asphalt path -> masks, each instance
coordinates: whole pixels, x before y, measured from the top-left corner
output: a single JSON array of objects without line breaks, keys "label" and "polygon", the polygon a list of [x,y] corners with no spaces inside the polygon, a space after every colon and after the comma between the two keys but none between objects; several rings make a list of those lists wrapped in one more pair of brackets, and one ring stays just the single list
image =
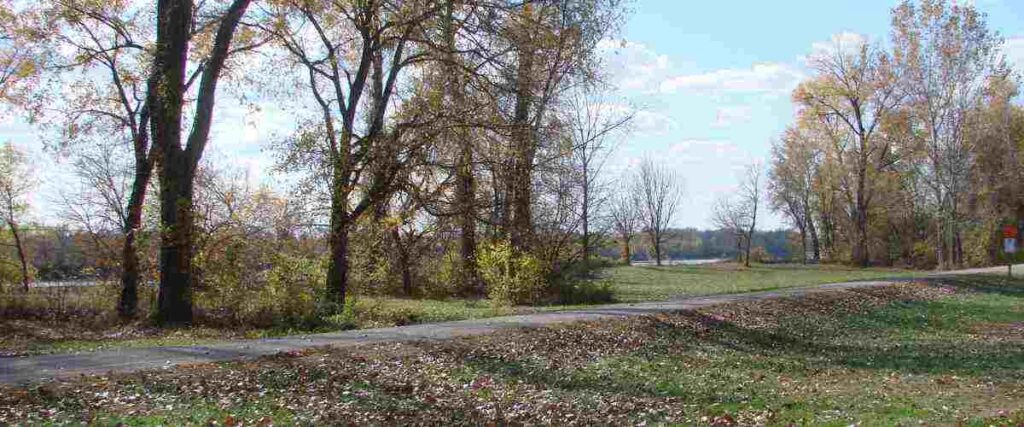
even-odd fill
[{"label": "asphalt path", "polygon": [[[815,293],[849,289],[879,287],[915,280],[965,274],[1006,274],[1007,266],[924,274],[919,277],[868,281],[845,282],[758,292],[676,298],[667,301],[602,305],[584,309],[394,327],[345,331],[273,338],[225,341],[207,345],[140,347],[75,353],[10,357],[0,357],[0,384],[30,383],[52,379],[68,378],[84,374],[104,374],[110,372],[130,372],[153,369],[170,368],[178,365],[248,359],[324,346],[345,347],[385,342],[430,341],[494,333],[498,331],[519,328],[537,328],[562,323],[605,320],[695,309],[721,304],[805,295]],[[1024,264],[1014,266],[1015,277],[1024,272]]]}]

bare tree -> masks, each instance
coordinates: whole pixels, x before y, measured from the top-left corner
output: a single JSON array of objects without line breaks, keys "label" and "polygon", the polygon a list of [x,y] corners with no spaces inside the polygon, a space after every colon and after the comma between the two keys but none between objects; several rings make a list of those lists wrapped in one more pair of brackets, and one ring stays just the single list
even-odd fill
[{"label": "bare tree", "polygon": [[740,205],[735,204],[727,197],[719,197],[715,201],[712,207],[712,223],[719,229],[729,232],[734,238],[736,242],[736,249],[738,261],[743,261],[744,249],[746,234],[746,214]]},{"label": "bare tree", "polygon": [[640,202],[636,193],[628,190],[619,192],[614,196],[612,196],[609,214],[613,227],[620,240],[622,245],[621,254],[621,258],[624,264],[629,265],[631,262],[631,246],[633,241],[640,229],[642,219],[638,209]]},{"label": "bare tree", "polygon": [[746,221],[744,229],[746,244],[744,263],[746,267],[750,267],[750,254],[757,221],[758,212],[762,195],[761,179],[762,177],[762,166],[758,163],[754,163],[745,169],[743,181],[741,182],[739,191],[742,202],[742,207]]},{"label": "bare tree", "polygon": [[614,148],[615,134],[626,129],[634,116],[631,111],[621,111],[591,88],[584,86],[574,91],[568,100],[567,123],[571,131],[573,167],[579,175],[578,190],[580,194],[579,209],[582,255],[584,262],[588,261],[592,251],[592,224],[599,206],[603,204],[605,198],[601,193],[600,174],[606,160]]},{"label": "bare tree", "polygon": [[642,220],[642,226],[649,238],[656,260],[656,265],[661,265],[663,236],[671,223],[682,198],[682,183],[679,177],[664,166],[656,163],[651,158],[646,158],[640,163],[640,168],[634,178],[632,191],[638,194],[640,203],[639,210]]}]

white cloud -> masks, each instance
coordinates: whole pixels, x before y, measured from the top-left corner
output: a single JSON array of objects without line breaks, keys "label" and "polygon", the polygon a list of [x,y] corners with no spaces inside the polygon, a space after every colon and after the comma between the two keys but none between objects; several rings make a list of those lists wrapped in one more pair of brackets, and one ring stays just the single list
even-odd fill
[{"label": "white cloud", "polygon": [[637,111],[633,119],[633,129],[638,134],[653,136],[663,135],[672,132],[678,128],[678,123],[668,115],[658,112],[644,110]]},{"label": "white cloud", "polygon": [[743,93],[785,94],[793,90],[803,77],[803,73],[799,70],[790,65],[781,63],[758,63],[753,65],[748,69],[722,69],[701,74],[683,75],[670,78],[663,81],[660,86],[661,93],[672,94],[682,91],[713,95],[718,94]]},{"label": "white cloud", "polygon": [[726,106],[718,109],[716,113],[716,118],[713,126],[718,128],[727,127],[732,125],[746,123],[752,119],[752,106]]},{"label": "white cloud", "polygon": [[829,40],[816,42],[812,43],[809,57],[830,56],[838,52],[852,53],[860,49],[864,44],[870,42],[865,36],[858,33],[850,32],[841,32],[832,35]]},{"label": "white cloud", "polygon": [[604,61],[605,70],[612,83],[622,90],[649,92],[655,91],[659,82],[666,76],[672,66],[667,56],[663,54],[658,54],[647,46],[640,43],[618,40],[603,39],[598,44],[598,49]]},{"label": "white cloud", "polygon": [[735,144],[726,141],[695,139],[689,139],[669,146],[668,151],[673,161],[683,164],[713,166],[715,170],[730,169],[735,169],[749,163],[750,154]]}]

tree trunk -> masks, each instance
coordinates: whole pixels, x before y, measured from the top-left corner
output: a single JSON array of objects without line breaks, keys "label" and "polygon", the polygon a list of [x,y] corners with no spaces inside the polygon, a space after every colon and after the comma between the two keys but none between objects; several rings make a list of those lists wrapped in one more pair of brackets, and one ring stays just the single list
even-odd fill
[{"label": "tree trunk", "polygon": [[803,264],[808,264],[807,249],[807,240],[808,240],[807,236],[806,225],[802,224],[799,228],[799,232],[801,241],[801,251],[802,249],[801,259]]},{"label": "tree trunk", "polygon": [[28,270],[27,257],[17,224],[9,220],[8,225],[15,241],[16,250],[19,261],[21,273],[21,279],[24,292],[28,293],[30,284],[30,279]]},{"label": "tree trunk", "polygon": [[348,215],[345,210],[348,197],[334,197],[332,203],[330,233],[328,237],[330,260],[327,276],[326,292],[328,301],[334,304],[334,308],[339,314],[344,306],[347,291],[349,262],[348,257],[349,232]]},{"label": "tree trunk", "polygon": [[393,238],[399,243],[398,258],[401,275],[402,287],[404,295],[410,298],[413,294],[413,287],[411,269],[408,250],[402,246],[399,240],[400,236],[398,231],[394,230]]},{"label": "tree trunk", "polygon": [[152,165],[143,153],[141,165],[137,156],[134,179],[131,193],[128,201],[124,240],[122,250],[121,292],[117,307],[118,314],[123,319],[133,318],[137,315],[138,298],[137,291],[140,278],[139,256],[135,245],[137,234],[141,226],[142,213],[145,195],[152,173]]},{"label": "tree trunk", "polygon": [[662,265],[661,260],[662,259],[661,254],[661,249],[660,245],[661,239],[659,233],[653,233],[652,236],[653,244],[653,248],[655,253],[656,263],[657,267]]},{"label": "tree trunk", "polygon": [[164,154],[161,170],[161,224],[163,228],[160,252],[160,285],[158,301],[158,319],[161,323],[176,324],[186,324],[191,322],[193,317],[192,304],[192,242],[193,224],[192,209],[193,205],[194,175],[191,168],[185,164],[185,156],[179,151],[170,150]]},{"label": "tree trunk", "polygon": [[217,29],[210,55],[202,70],[199,88],[193,103],[194,114],[187,143],[182,147],[182,110],[186,101],[185,80],[193,22],[193,2],[189,0],[158,0],[157,5],[157,36],[151,80],[154,84],[148,86],[147,104],[151,110],[151,133],[154,146],[160,151],[160,189],[162,237],[160,255],[161,279],[157,318],[163,323],[189,323],[192,319],[192,211],[194,176],[209,136],[218,79],[230,52],[230,44],[236,29],[251,0],[233,0]]},{"label": "tree trunk", "polygon": [[152,134],[154,144],[158,146],[162,154],[160,159],[161,211],[160,286],[158,300],[158,321],[165,323],[188,323],[192,319],[191,292],[191,260],[190,256],[192,184],[186,157],[181,147],[182,135],[182,107],[185,101],[184,82],[187,59],[189,34],[192,21],[192,5],[191,1],[171,0],[159,0],[158,6],[157,44],[154,67],[156,85],[150,88],[150,105],[152,109]]},{"label": "tree trunk", "polygon": [[744,262],[744,254],[743,245],[744,235],[741,233],[735,233],[736,237],[737,249],[737,262]]},{"label": "tree trunk", "polygon": [[518,63],[516,75],[516,98],[512,126],[512,143],[513,144],[510,193],[506,202],[511,211],[510,242],[515,252],[524,252],[528,250],[530,237],[532,230],[532,178],[534,143],[530,121],[530,110],[533,103],[533,87],[532,78],[534,54],[528,38],[518,46]]},{"label": "tree trunk", "polygon": [[582,216],[581,220],[582,232],[583,260],[584,264],[589,263],[590,253],[589,214],[590,208],[589,202],[590,190],[588,172],[586,165],[583,170],[582,207]]},{"label": "tree trunk", "polygon": [[852,253],[854,263],[858,266],[863,267],[867,267],[870,259],[868,245],[868,226],[867,203],[864,193],[865,177],[861,176],[858,179],[858,193],[856,199],[855,226],[855,240]]},{"label": "tree trunk", "polygon": [[459,246],[461,266],[459,270],[461,286],[466,290],[481,296],[485,295],[485,290],[477,272],[476,255],[476,236],[475,185],[472,166],[473,155],[471,143],[468,138],[460,137],[459,142],[460,153],[457,168],[456,206],[459,211],[458,224],[460,229]]},{"label": "tree trunk", "polygon": [[626,266],[631,265],[631,256],[630,239],[626,238],[623,238],[622,249],[622,261]]},{"label": "tree trunk", "polygon": [[811,243],[812,257],[812,261],[815,263],[820,262],[821,258],[821,247],[815,224],[814,224],[813,220],[808,220],[808,230],[810,237]]}]

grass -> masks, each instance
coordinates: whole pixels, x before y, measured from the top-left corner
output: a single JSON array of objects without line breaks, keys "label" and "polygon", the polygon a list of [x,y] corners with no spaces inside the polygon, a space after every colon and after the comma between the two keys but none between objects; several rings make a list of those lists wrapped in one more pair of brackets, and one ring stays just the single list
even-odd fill
[{"label": "grass", "polygon": [[0,389],[0,423],[55,423],[84,421],[103,424],[185,424],[274,422],[281,424],[434,424],[457,425],[505,424],[832,425],[1017,425],[1024,421],[1024,281],[991,276],[944,279],[879,288],[819,293],[803,297],[732,304],[673,314],[518,331],[446,342],[387,344],[343,350],[316,350],[300,356],[279,356],[256,361],[204,365],[136,374],[93,377],[29,387]]},{"label": "grass", "polygon": [[[338,325],[301,329],[286,327],[259,328],[242,325],[203,325],[182,329],[160,329],[143,322],[120,324],[109,311],[110,302],[116,298],[116,290],[96,288],[46,289],[30,295],[32,307],[56,307],[60,310],[80,313],[63,318],[51,316],[34,319],[11,317],[0,320],[0,356],[78,352],[127,347],[195,345],[225,339],[258,338],[331,331],[340,328],[369,328],[481,318],[546,311],[578,309],[582,305],[565,305],[526,307],[496,306],[485,300],[436,300],[357,296],[353,316]],[[623,266],[608,268],[601,274],[610,285],[616,301],[625,302],[654,301],[683,296],[742,292],[813,285],[832,282],[908,276],[913,272],[890,269],[856,269],[834,266],[778,265],[756,265],[749,269],[731,263],[709,265],[659,267]]]},{"label": "grass", "polygon": [[896,269],[868,268],[852,268],[843,266],[786,264],[778,265],[753,265],[750,269],[734,263],[715,264],[694,266],[666,266],[662,267],[644,266],[614,267],[608,270],[607,278],[611,283],[617,300],[626,302],[656,301],[682,296],[748,292],[773,289],[816,285],[825,283],[907,277],[919,272]]}]

